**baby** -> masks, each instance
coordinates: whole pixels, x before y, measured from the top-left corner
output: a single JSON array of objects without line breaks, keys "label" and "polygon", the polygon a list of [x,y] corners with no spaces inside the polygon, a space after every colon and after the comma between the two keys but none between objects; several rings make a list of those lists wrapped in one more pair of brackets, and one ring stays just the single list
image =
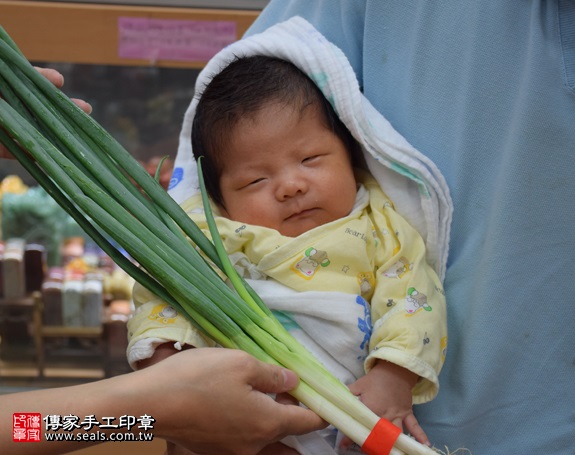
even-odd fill
[{"label": "baby", "polygon": [[[256,56],[238,58],[213,77],[200,96],[192,128],[192,146],[196,159],[201,156],[207,190],[214,207],[218,227],[227,251],[242,274],[249,279],[274,281],[305,296],[307,292],[344,293],[368,309],[364,320],[350,312],[349,321],[356,326],[365,355],[350,355],[364,373],[345,379],[351,391],[377,414],[404,428],[422,443],[430,443],[412,413],[412,404],[428,401],[438,392],[437,376],[442,365],[446,339],[445,302],[440,280],[425,260],[425,245],[419,234],[393,209],[393,205],[376,182],[365,170],[358,145],[314,82],[291,63],[273,57]],[[158,316],[167,306],[139,286],[133,293],[139,310],[129,324],[132,361],[148,356],[135,353],[142,346],[159,347],[151,358],[140,361],[140,367],[172,353],[183,346],[205,346],[210,344],[183,317],[176,315],[170,320]],[[207,231],[199,195],[185,202],[184,207],[200,227]],[[261,453],[300,453],[277,444]],[[341,334],[336,331],[330,336],[336,344],[351,332],[342,325]],[[345,438],[336,444],[352,453],[351,441]],[[329,354],[337,358],[338,350],[327,347]]]}]

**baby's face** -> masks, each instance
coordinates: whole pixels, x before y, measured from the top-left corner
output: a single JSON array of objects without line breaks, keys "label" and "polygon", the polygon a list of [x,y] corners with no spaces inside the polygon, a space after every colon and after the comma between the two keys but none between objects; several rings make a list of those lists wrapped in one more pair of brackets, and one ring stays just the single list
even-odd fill
[{"label": "baby's face", "polygon": [[228,142],[229,146],[223,156],[224,164],[219,182],[224,206],[220,208],[224,216],[233,220],[275,229],[285,236],[295,237],[309,230],[348,215],[354,206],[357,188],[350,157],[343,142],[322,123],[321,113],[315,107],[309,106],[301,113],[289,107],[272,104],[265,107],[254,116],[240,121]]}]

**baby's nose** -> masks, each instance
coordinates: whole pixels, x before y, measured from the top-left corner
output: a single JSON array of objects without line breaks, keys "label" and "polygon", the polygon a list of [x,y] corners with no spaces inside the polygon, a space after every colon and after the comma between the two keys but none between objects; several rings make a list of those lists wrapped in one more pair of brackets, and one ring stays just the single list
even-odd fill
[{"label": "baby's nose", "polygon": [[276,194],[277,198],[281,201],[294,197],[299,194],[304,194],[308,189],[308,184],[306,180],[302,178],[297,176],[294,172],[289,175],[285,175],[278,186]]}]

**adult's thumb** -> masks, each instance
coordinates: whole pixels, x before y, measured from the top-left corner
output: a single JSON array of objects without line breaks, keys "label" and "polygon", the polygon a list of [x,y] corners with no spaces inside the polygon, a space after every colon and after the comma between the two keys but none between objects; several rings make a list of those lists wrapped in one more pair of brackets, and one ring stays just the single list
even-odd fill
[{"label": "adult's thumb", "polygon": [[287,392],[295,388],[299,384],[299,379],[295,373],[285,368],[274,365],[267,364],[262,362],[259,369],[253,377],[251,382],[254,389],[266,393],[282,393]]}]

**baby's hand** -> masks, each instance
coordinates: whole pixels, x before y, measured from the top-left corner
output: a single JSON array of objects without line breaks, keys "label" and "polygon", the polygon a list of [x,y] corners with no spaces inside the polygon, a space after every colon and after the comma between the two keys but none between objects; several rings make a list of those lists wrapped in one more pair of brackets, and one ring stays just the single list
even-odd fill
[{"label": "baby's hand", "polygon": [[[408,370],[389,362],[379,360],[374,367],[364,376],[349,386],[352,393],[360,398],[362,402],[378,415],[390,421],[400,428],[404,429],[420,443],[430,446],[429,439],[419,424],[413,413],[412,406],[412,389],[418,380],[418,376]],[[342,447],[346,448],[353,442],[347,437],[342,442]]]}]

